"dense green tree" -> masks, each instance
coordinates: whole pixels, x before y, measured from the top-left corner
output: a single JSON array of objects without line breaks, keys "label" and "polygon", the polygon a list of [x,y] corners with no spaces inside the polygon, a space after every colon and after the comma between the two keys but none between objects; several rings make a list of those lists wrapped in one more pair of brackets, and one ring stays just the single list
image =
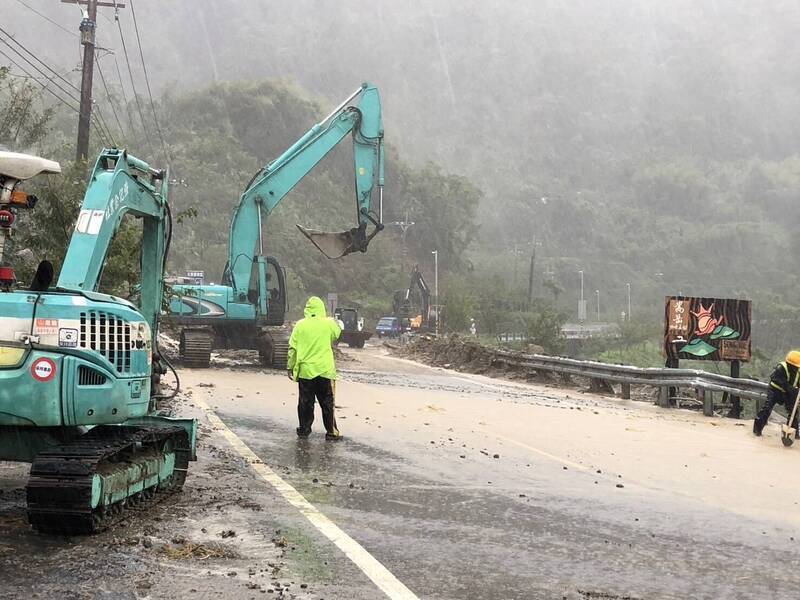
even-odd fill
[{"label": "dense green tree", "polygon": [[12,71],[10,67],[0,65],[0,146],[16,149],[30,148],[42,141],[45,137],[48,125],[54,113],[52,108],[40,109],[41,96],[37,88],[26,79],[20,77]]}]

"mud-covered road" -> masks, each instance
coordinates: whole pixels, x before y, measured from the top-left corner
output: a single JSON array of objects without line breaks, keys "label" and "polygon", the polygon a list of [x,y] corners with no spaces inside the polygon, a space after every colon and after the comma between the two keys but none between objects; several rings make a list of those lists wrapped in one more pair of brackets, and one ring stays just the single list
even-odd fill
[{"label": "mud-covered road", "polygon": [[368,575],[325,535],[316,518],[306,516],[249,464],[199,409],[204,403],[274,472],[420,598],[791,598],[800,584],[800,488],[794,478],[800,448],[784,450],[774,429],[758,440],[749,434],[749,424],[567,390],[502,381],[430,368],[387,356],[379,348],[347,352],[354,359],[341,362],[337,397],[339,425],[345,440],[325,442],[319,416],[311,439],[296,439],[296,385],[282,374],[232,367],[181,372],[185,393],[176,410],[203,418],[199,463],[194,464],[184,493],[112,531],[92,538],[52,539],[30,532],[24,522],[24,467],[0,463],[0,597],[83,598],[210,597],[385,598]]}]

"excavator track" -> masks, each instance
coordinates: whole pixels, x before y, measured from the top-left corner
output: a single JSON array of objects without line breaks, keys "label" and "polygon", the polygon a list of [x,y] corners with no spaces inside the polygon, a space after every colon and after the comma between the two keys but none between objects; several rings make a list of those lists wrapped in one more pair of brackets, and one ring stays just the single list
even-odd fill
[{"label": "excavator track", "polygon": [[272,361],[272,367],[281,370],[286,370],[288,357],[289,344],[288,340],[279,340],[273,342]]},{"label": "excavator track", "polygon": [[289,346],[289,333],[287,328],[283,327],[272,327],[267,329],[263,330],[264,336],[261,349],[259,351],[261,362],[265,367],[281,370],[286,370]]},{"label": "excavator track", "polygon": [[105,529],[137,511],[143,510],[183,487],[191,453],[188,435],[182,427],[99,426],[71,442],[44,450],[35,458],[27,488],[28,520],[35,529],[48,534],[73,535],[93,534]]},{"label": "excavator track", "polygon": [[184,329],[181,333],[180,346],[179,351],[180,357],[184,365],[189,367],[206,368],[210,366],[210,359],[212,344],[212,336],[208,331],[197,329]]}]

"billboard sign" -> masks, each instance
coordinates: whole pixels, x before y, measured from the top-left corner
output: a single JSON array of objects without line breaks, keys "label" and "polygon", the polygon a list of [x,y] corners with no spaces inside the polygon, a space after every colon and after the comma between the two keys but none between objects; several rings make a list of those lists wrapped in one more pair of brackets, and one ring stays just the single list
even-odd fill
[{"label": "billboard sign", "polygon": [[751,352],[751,302],[746,300],[673,296],[666,298],[665,309],[665,328],[663,353],[669,359],[693,360],[736,361],[746,362],[750,360]]}]

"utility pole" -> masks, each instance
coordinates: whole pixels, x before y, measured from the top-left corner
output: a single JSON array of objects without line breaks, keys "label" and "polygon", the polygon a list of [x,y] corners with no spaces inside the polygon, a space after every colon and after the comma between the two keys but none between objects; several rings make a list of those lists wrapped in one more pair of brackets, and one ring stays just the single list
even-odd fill
[{"label": "utility pole", "polygon": [[118,8],[125,8],[123,3],[94,0],[61,0],[62,3],[74,4],[86,7],[80,26],[80,42],[83,47],[83,53],[81,87],[80,105],[76,154],[76,161],[86,160],[88,155],[92,106],[92,95],[95,49],[97,14],[98,6]]}]

